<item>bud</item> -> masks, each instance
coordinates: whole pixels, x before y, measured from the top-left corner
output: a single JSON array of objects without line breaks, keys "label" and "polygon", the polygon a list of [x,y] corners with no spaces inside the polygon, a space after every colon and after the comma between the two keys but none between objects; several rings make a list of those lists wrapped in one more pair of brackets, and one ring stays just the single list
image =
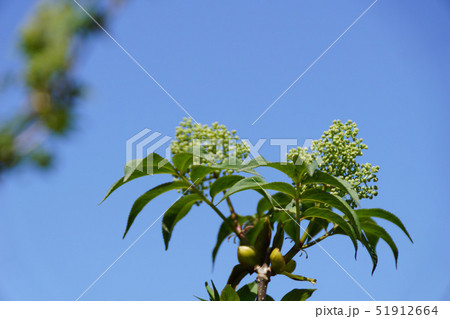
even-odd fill
[{"label": "bud", "polygon": [[289,273],[292,273],[296,268],[296,264],[295,260],[293,260],[291,259],[286,265],[286,266],[284,270],[285,271]]},{"label": "bud", "polygon": [[279,223],[277,227],[277,230],[273,240],[273,248],[276,248],[281,249],[284,241],[284,235],[285,233],[283,229],[283,224],[281,223]]},{"label": "bud", "polygon": [[283,256],[278,248],[274,248],[271,254],[270,253],[271,270],[275,273],[281,273],[285,270],[286,264]]},{"label": "bud", "polygon": [[266,255],[267,250],[270,244],[271,238],[272,236],[270,223],[268,219],[266,219],[263,226],[256,239],[255,242],[254,246],[259,258],[258,260],[261,262],[263,261]]},{"label": "bud", "polygon": [[238,249],[238,259],[240,264],[253,268],[254,266],[258,264],[258,259],[257,254],[254,248],[249,246],[239,246]]}]

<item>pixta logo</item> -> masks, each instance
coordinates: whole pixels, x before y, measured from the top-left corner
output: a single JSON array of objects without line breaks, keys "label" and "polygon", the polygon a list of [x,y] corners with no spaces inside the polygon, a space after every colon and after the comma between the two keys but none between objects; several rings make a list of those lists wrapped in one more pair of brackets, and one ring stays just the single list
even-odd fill
[{"label": "pixta logo", "polygon": [[[146,128],[133,136],[126,141],[126,169],[137,170],[152,175],[155,168],[159,169],[171,160],[171,153],[170,142],[173,138],[164,134]],[[248,148],[248,155],[242,163],[244,165],[253,159],[257,161],[265,161],[260,153],[261,148],[268,142],[271,147],[275,147],[279,153],[277,159],[282,164],[287,162],[287,154],[290,148],[298,147],[299,143],[298,139],[288,138],[273,138],[269,139],[258,139],[255,143],[246,138],[241,140]],[[210,163],[219,164],[221,163],[214,163],[214,157],[209,154],[205,154],[202,148],[211,149],[212,146],[222,148],[226,145],[229,150],[226,160],[227,164],[237,164],[234,151],[232,151],[235,140],[223,141],[199,140],[193,139],[191,147],[193,154],[193,164],[200,164],[200,157],[207,159]],[[305,139],[302,146],[303,149],[311,150],[313,139]],[[317,162],[322,159],[316,158]]]},{"label": "pixta logo", "polygon": [[[170,149],[170,143],[167,143],[173,138],[158,132],[152,132],[150,129],[146,128],[133,136],[126,141],[126,162],[128,168],[141,171],[147,174],[152,174],[154,168],[160,168],[167,163],[170,159],[171,154]],[[163,158],[154,154],[158,150],[164,154],[164,158]]]}]

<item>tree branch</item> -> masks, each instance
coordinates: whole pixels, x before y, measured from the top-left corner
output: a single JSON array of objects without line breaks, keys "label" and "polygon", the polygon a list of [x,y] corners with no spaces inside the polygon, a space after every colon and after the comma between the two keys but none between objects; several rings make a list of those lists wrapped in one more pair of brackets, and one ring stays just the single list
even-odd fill
[{"label": "tree branch", "polygon": [[257,266],[256,268],[257,278],[256,276],[257,288],[257,301],[265,301],[267,288],[268,284],[270,280],[270,269],[267,263],[265,263],[261,266]]}]

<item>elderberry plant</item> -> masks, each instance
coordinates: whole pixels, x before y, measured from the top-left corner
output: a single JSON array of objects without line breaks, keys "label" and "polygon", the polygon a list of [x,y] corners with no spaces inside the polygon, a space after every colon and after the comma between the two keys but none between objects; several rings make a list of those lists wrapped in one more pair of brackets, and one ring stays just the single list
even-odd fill
[{"label": "elderberry plant", "polygon": [[[315,284],[317,280],[293,273],[296,269],[295,257],[323,240],[338,234],[347,236],[355,249],[355,258],[359,243],[369,252],[373,263],[372,274],[376,268],[378,260],[376,248],[380,239],[386,242],[392,250],[397,265],[398,250],[394,241],[385,229],[378,224],[378,219],[383,219],[396,225],[412,240],[404,225],[394,214],[379,208],[360,208],[359,199],[370,199],[377,195],[376,187],[378,167],[368,163],[360,164],[357,159],[367,147],[357,136],[359,130],[354,122],[335,121],[319,140],[312,142],[312,152],[302,148],[293,149],[288,153],[288,162],[270,162],[261,157],[244,162],[249,153],[248,145],[240,141],[234,130],[230,132],[222,125],[215,123],[211,126],[194,124],[188,119],[184,119],[176,131],[176,138],[171,145],[173,156],[171,162],[152,152],[145,158],[126,163],[124,176],[117,181],[108,192],[105,199],[118,188],[134,179],[148,175],[165,174],[172,176],[172,181],[153,187],[136,200],[130,211],[124,237],[141,211],[150,201],[163,193],[177,189],[182,195],[168,209],[163,216],[162,227],[164,242],[167,250],[175,226],[186,216],[195,204],[204,204],[210,207],[222,220],[212,254],[213,264],[223,240],[234,234],[239,241],[237,252],[238,263],[232,269],[227,283],[220,293],[214,284],[205,283],[210,300],[231,301],[274,300],[267,293],[268,284],[274,276],[285,276],[296,281]],[[232,195],[248,190],[257,191],[261,196],[252,213],[247,215],[239,214],[231,200]],[[256,170],[261,167],[268,167],[284,173],[284,181],[267,182]],[[298,288],[287,293],[281,300],[307,300],[316,289]],[[241,286],[241,281],[248,275],[256,274],[256,280]],[[229,213],[224,212],[217,205],[226,200]]]}]

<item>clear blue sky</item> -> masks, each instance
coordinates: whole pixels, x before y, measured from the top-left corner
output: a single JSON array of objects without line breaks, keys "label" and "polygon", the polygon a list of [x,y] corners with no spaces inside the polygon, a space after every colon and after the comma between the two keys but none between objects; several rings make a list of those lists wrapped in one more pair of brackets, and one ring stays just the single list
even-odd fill
[{"label": "clear blue sky", "polygon": [[[363,160],[380,165],[380,195],[372,201],[363,201],[363,207],[381,207],[396,213],[404,222],[415,240],[413,246],[397,228],[386,226],[398,243],[400,254],[397,271],[391,253],[384,243],[379,244],[379,267],[372,277],[369,256],[362,249],[356,262],[351,244],[344,238],[323,242],[323,246],[377,300],[450,300],[449,208],[448,183],[450,74],[450,3],[445,0],[381,0],[254,126],[250,125],[269,104],[295,80],[370,4],[371,0],[309,1],[153,1],[132,1],[117,15],[109,29],[116,38],[200,123],[219,121],[238,131],[239,135],[255,141],[259,138],[317,138],[336,119],[356,121],[369,148]],[[58,154],[55,168],[47,173],[25,170],[8,176],[0,185],[0,300],[74,300],[178,197],[177,192],[163,195],[145,208],[124,241],[122,236],[128,213],[134,199],[149,188],[167,180],[162,176],[143,178],[127,185],[101,206],[97,205],[113,182],[121,176],[125,157],[125,140],[145,128],[173,136],[175,127],[185,114],[103,33],[91,43],[78,73],[91,87],[79,110],[77,129],[69,139],[51,142]],[[222,287],[236,259],[236,244],[224,244],[220,252],[215,270],[211,271],[211,254],[220,220],[208,207],[197,207],[176,227],[169,251],[164,251],[160,221],[84,296],[83,300],[192,300],[194,295],[205,296],[203,282],[212,279]],[[319,279],[313,300],[368,300],[368,296],[317,246],[309,251],[309,259],[297,258],[301,274]],[[0,71],[19,65],[15,43],[19,25],[30,11],[35,1],[0,2]],[[274,277],[268,290],[276,299],[280,298],[285,287],[309,287]],[[2,111],[20,105],[20,92],[10,91],[0,97]],[[235,199],[239,212],[251,212],[253,193],[247,193]],[[263,155],[276,160],[276,148],[265,147]]]}]

